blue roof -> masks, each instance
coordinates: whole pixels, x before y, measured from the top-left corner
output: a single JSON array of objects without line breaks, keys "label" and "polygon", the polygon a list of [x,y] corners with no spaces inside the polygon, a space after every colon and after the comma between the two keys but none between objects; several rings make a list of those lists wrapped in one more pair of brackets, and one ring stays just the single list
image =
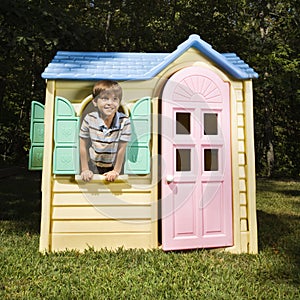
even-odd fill
[{"label": "blue roof", "polygon": [[54,58],[41,75],[43,79],[79,80],[99,80],[103,79],[120,80],[147,80],[154,77],[182,54],[190,48],[196,48],[205,56],[221,69],[237,79],[246,79],[257,78],[258,74],[234,53],[220,53],[216,51],[207,43],[200,38],[200,36],[193,34],[186,41],[179,45],[175,51],[171,53],[148,53],[116,52],[78,52],[58,51]]}]

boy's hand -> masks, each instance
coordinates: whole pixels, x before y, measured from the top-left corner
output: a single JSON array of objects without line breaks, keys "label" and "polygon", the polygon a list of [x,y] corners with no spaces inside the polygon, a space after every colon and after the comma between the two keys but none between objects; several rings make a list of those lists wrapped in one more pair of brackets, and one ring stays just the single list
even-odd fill
[{"label": "boy's hand", "polygon": [[107,181],[113,182],[119,175],[119,173],[117,171],[113,170],[108,172],[107,172],[103,174],[106,178]]},{"label": "boy's hand", "polygon": [[85,170],[81,172],[81,177],[85,182],[89,182],[92,178],[93,176],[93,172],[90,170]]}]

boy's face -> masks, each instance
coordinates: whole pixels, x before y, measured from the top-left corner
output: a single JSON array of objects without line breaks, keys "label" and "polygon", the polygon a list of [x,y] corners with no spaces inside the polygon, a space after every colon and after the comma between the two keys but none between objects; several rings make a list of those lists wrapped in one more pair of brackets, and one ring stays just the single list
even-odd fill
[{"label": "boy's face", "polygon": [[93,100],[94,106],[97,107],[104,118],[113,117],[117,111],[120,105],[120,99],[112,92],[104,92],[99,95]]}]

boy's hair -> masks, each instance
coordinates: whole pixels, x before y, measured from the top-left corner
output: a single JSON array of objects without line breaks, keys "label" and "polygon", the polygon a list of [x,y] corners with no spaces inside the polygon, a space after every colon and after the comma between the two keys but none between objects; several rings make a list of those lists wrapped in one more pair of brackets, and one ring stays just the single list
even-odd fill
[{"label": "boy's hair", "polygon": [[118,82],[110,80],[102,80],[95,83],[95,84],[93,88],[93,98],[95,98],[104,92],[113,92],[120,100],[121,102],[122,96],[122,89]]}]

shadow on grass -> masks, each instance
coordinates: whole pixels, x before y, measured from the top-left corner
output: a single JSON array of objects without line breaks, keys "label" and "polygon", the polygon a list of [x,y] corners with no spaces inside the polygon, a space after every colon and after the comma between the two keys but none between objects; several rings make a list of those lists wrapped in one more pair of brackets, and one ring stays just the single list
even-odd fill
[{"label": "shadow on grass", "polygon": [[[257,210],[258,228],[258,241],[259,251],[271,251],[275,255],[281,254],[288,258],[288,261],[294,262],[295,270],[295,274],[300,274],[300,241],[299,237],[300,231],[299,221],[300,221],[299,217],[294,215],[280,215],[270,214],[263,211]],[[295,276],[295,283],[299,284],[300,280],[299,276]]]},{"label": "shadow on grass", "polygon": [[[279,193],[286,197],[300,197],[300,190],[294,187],[299,185],[299,180],[287,179],[278,181],[270,179],[262,178],[257,178],[257,190],[259,191],[270,192],[274,192]],[[280,182],[280,184],[277,183]]]},{"label": "shadow on grass", "polygon": [[20,171],[16,174],[9,176],[0,178],[0,220],[9,221],[10,230],[21,233],[22,232],[28,232],[37,233],[39,232],[41,208],[41,172],[30,172],[24,168],[20,168]]},{"label": "shadow on grass", "polygon": [[300,284],[300,214],[299,210],[300,200],[300,182],[293,180],[275,180],[261,179],[261,178],[257,180],[257,204],[259,208],[257,212],[258,230],[258,236],[259,250],[267,253],[270,252],[274,255],[279,255],[286,260],[287,266],[291,261],[294,267],[293,271],[296,276],[294,276],[295,283]]},{"label": "shadow on grass", "polygon": [[[263,211],[257,210],[258,227],[259,247],[260,251],[268,248],[272,248],[275,250],[280,251],[281,248],[290,253],[299,254],[300,252],[300,243],[298,239],[297,240],[293,239],[293,235],[297,235],[297,231],[299,230],[299,217],[290,215],[280,215],[270,214]],[[298,245],[297,249],[294,248]]]},{"label": "shadow on grass", "polygon": [[285,196],[292,197],[300,197],[300,190],[283,190],[279,192],[281,193]]}]

